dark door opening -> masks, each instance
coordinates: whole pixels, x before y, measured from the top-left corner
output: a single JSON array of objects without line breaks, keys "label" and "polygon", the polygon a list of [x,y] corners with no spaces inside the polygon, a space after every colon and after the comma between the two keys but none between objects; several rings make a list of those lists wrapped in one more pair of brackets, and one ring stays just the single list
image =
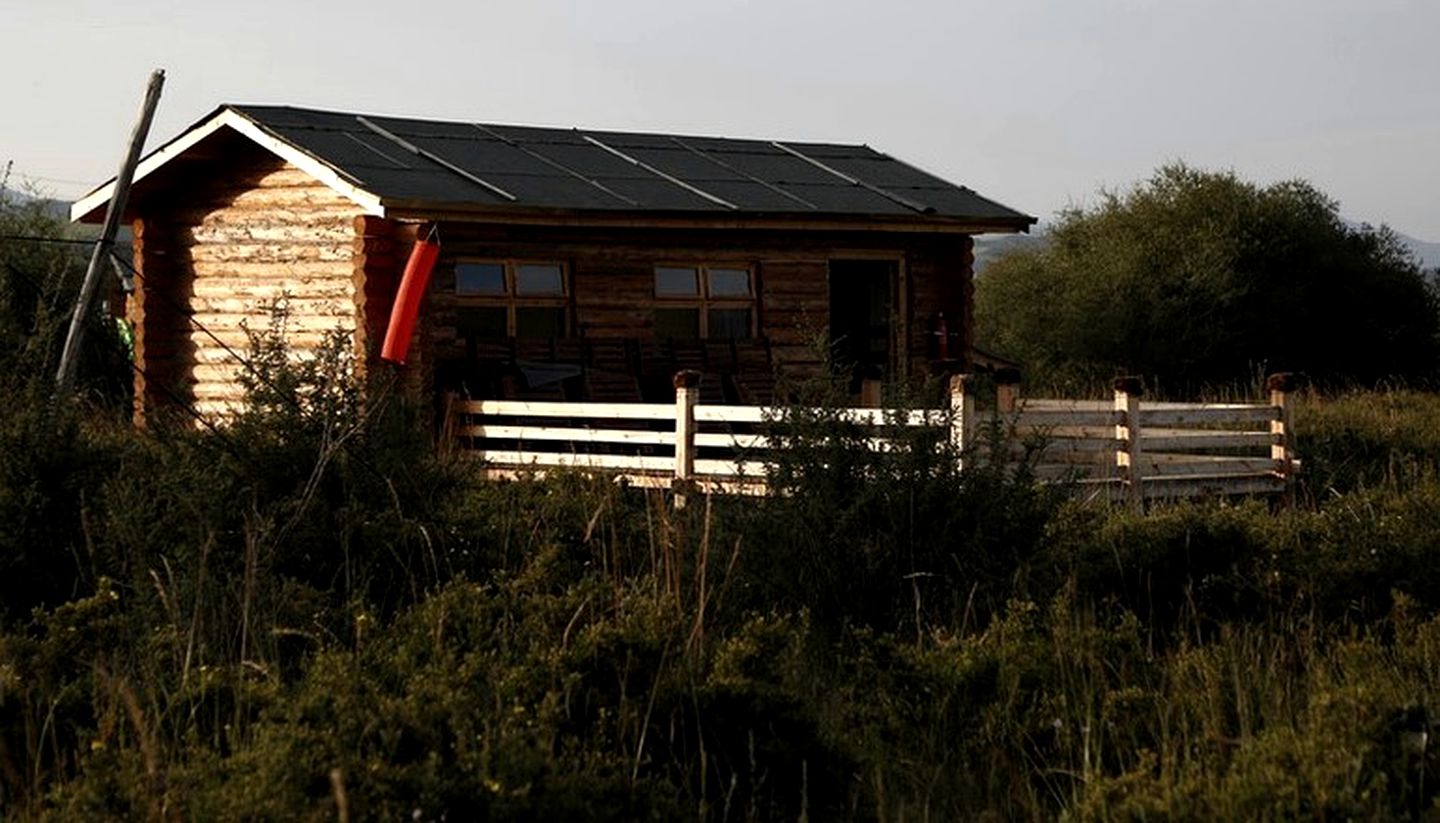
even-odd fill
[{"label": "dark door opening", "polygon": [[888,376],[893,362],[892,308],[896,268],[893,260],[833,260],[829,262],[830,340],[832,367],[838,375],[850,375],[853,381],[868,376],[883,378]]}]

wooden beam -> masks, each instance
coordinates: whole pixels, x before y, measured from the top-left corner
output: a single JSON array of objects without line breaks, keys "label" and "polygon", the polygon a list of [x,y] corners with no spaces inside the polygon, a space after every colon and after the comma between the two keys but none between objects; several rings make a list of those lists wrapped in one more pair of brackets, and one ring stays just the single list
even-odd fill
[{"label": "wooden beam", "polygon": [[105,264],[111,253],[136,169],[164,83],[164,70],[156,69],[150,76],[138,119],[132,131],[115,183],[114,195],[110,200],[100,238],[96,243],[71,320],[56,377],[57,397],[63,399],[71,393],[74,384],[80,348],[84,337],[86,321],[91,311]]}]

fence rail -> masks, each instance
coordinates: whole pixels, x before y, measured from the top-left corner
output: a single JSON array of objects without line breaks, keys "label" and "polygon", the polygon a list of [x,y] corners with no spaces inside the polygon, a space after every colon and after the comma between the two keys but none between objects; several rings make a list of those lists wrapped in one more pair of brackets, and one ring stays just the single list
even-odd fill
[{"label": "fence rail", "polygon": [[[1269,404],[1144,402],[1138,379],[1117,379],[1112,402],[1019,398],[1016,386],[1000,385],[994,411],[978,412],[967,375],[951,377],[948,408],[895,412],[877,408],[842,409],[836,417],[872,429],[871,448],[894,448],[894,427],[946,427],[965,459],[993,459],[986,430],[998,430],[1000,443],[1027,462],[1040,482],[1066,484],[1081,496],[1125,501],[1136,508],[1153,498],[1290,493],[1299,464],[1293,453],[1289,377],[1279,374],[1269,380]],[[623,477],[638,486],[675,489],[681,506],[687,492],[765,494],[766,455],[785,445],[768,434],[768,423],[784,419],[787,410],[779,407],[699,405],[697,372],[677,374],[674,404],[609,404],[451,399],[446,429],[460,446],[484,461],[492,476],[508,477],[562,467],[594,470]]]}]

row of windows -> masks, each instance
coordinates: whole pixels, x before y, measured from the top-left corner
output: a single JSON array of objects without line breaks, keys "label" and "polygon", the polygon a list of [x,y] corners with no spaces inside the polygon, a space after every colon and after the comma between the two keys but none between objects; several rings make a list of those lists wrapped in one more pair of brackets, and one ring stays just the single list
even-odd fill
[{"label": "row of windows", "polygon": [[[569,324],[570,296],[563,266],[556,263],[509,261],[462,261],[455,265],[455,292],[458,298],[459,334],[472,338],[520,337],[525,338],[564,337]],[[749,338],[755,334],[755,294],[753,269],[731,265],[666,265],[654,267],[654,330],[658,338],[684,339]]]}]

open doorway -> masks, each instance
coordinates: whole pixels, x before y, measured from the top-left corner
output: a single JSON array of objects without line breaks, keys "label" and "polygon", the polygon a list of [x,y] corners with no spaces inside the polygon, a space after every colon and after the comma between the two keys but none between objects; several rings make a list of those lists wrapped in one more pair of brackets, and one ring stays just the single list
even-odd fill
[{"label": "open doorway", "polygon": [[863,376],[888,377],[894,361],[892,320],[897,266],[894,260],[848,259],[829,261],[830,346],[833,367],[839,375],[849,375],[856,384]]}]

